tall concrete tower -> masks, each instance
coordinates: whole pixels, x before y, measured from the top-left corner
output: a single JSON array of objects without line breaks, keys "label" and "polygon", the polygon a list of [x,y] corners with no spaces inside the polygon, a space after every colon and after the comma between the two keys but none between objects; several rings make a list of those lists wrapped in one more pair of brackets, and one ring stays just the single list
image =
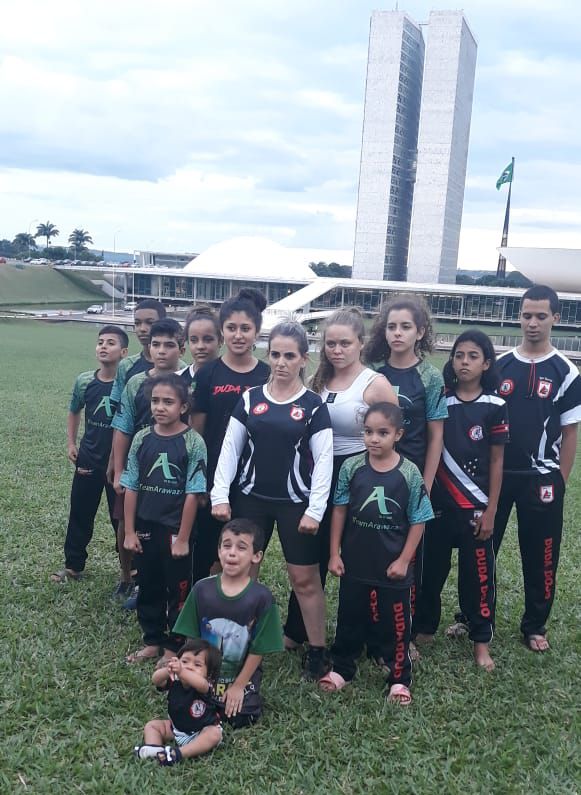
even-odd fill
[{"label": "tall concrete tower", "polygon": [[405,280],[411,216],[424,54],[424,41],[419,27],[405,13],[393,11],[373,12],[371,19],[360,170],[353,273],[355,278]]},{"label": "tall concrete tower", "polygon": [[461,11],[432,11],[429,20],[428,42],[426,51],[418,141],[417,167],[408,260],[408,281],[454,283],[456,274],[460,231],[464,196],[477,50],[477,45]]},{"label": "tall concrete tower", "polygon": [[405,281],[453,282],[455,278],[469,136],[476,55],[476,43],[461,11],[431,12],[428,28],[428,43],[426,52],[420,27],[402,11],[373,12],[371,19],[353,270],[354,278]]}]

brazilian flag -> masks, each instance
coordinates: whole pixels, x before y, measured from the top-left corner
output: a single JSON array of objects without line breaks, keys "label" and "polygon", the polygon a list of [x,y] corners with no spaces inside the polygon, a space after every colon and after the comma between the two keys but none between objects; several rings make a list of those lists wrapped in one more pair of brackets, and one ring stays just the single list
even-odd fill
[{"label": "brazilian flag", "polygon": [[511,162],[503,171],[496,183],[496,187],[498,191],[502,185],[506,183],[512,183],[513,177],[513,162]]}]

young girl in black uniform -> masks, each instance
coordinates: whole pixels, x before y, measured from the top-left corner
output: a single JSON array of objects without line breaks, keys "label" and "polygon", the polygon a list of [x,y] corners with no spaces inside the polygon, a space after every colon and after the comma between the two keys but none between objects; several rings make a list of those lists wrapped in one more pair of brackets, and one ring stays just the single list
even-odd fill
[{"label": "young girl in black uniform", "polygon": [[[431,317],[427,305],[419,297],[412,295],[400,295],[389,300],[382,308],[370,332],[370,338],[364,350],[364,358],[371,365],[381,363],[378,371],[386,377],[397,392],[399,404],[404,416],[404,433],[397,446],[397,450],[416,465],[422,473],[428,494],[431,489],[442,451],[443,422],[447,415],[442,374],[425,357],[433,351],[433,333]],[[412,591],[412,617],[421,586],[423,562],[423,545],[421,541],[417,548]],[[412,642],[411,651],[413,660],[419,656]]]},{"label": "young girl in black uniform", "polygon": [[222,446],[211,494],[214,518],[227,522],[231,515],[229,496],[231,484],[237,478],[237,489],[232,512],[236,516],[250,519],[264,529],[267,544],[276,523],[291,583],[300,605],[309,643],[304,663],[303,678],[318,679],[325,671],[325,603],[319,570],[319,548],[317,532],[327,504],[333,465],[333,438],[328,410],[321,397],[304,386],[302,376],[308,355],[307,334],[299,323],[286,322],[277,325],[270,334],[268,349],[271,377],[267,385],[254,387],[244,394],[234,410]]},{"label": "young girl in black uniform", "polygon": [[341,468],[335,493],[331,527],[330,572],[341,578],[335,641],[331,650],[333,669],[321,679],[320,686],[325,691],[339,691],[355,677],[358,659],[365,645],[387,674],[388,700],[406,705],[410,703],[411,663],[409,648],[411,627],[410,598],[415,550],[422,536],[425,522],[434,517],[420,472],[414,464],[393,449],[403,433],[403,416],[399,407],[389,403],[377,403],[368,408],[364,418],[364,438],[367,451],[346,460]]},{"label": "young girl in black uniform", "polygon": [[190,535],[196,514],[198,499],[206,493],[206,449],[202,438],[182,421],[182,416],[189,412],[189,398],[186,384],[177,374],[171,373],[151,380],[151,408],[154,424],[143,429],[136,434],[131,445],[126,468],[121,477],[121,483],[125,490],[125,548],[138,556],[138,579],[137,616],[143,632],[144,647],[127,658],[131,663],[164,655],[168,659],[179,649],[182,639],[171,630],[191,588],[192,554]]},{"label": "young girl in black uniform", "polygon": [[[196,373],[196,386],[193,397],[192,426],[204,437],[208,452],[207,484],[209,492],[213,486],[214,474],[229,419],[241,395],[249,388],[267,382],[271,368],[254,356],[253,351],[262,323],[262,314],[267,302],[259,291],[252,289],[242,289],[236,296],[224,302],[219,311],[219,325],[226,349],[221,357],[205,364]],[[208,505],[200,509],[198,516],[193,581],[197,581],[209,575],[212,567],[218,560],[218,540],[222,523],[213,518]]]},{"label": "young girl in black uniform", "polygon": [[444,421],[444,448],[431,496],[437,518],[426,529],[424,544],[424,571],[422,589],[414,622],[419,642],[430,640],[438,628],[441,612],[441,593],[450,569],[452,549],[458,546],[458,586],[461,612],[467,617],[470,639],[474,642],[474,662],[488,670],[495,668],[488,648],[493,635],[495,601],[495,565],[492,537],[502,478],[504,446],[508,441],[508,417],[505,401],[494,392],[499,383],[494,349],[487,335],[477,329],[462,333],[456,340],[444,369],[449,417]]}]

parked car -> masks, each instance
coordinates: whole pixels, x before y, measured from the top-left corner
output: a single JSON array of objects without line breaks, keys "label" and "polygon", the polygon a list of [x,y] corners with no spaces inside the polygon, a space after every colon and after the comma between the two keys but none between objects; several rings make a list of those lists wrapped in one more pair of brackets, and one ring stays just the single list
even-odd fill
[{"label": "parked car", "polygon": [[90,306],[89,306],[87,310],[86,309],[87,314],[102,314],[104,311],[104,306],[99,304],[94,304]]},{"label": "parked car", "polygon": [[7,262],[6,258],[2,256],[0,256],[0,264],[6,264]]},{"label": "parked car", "polygon": [[137,302],[135,301],[130,301],[132,302],[127,302],[124,306],[124,311],[130,312],[134,312],[137,307]]}]

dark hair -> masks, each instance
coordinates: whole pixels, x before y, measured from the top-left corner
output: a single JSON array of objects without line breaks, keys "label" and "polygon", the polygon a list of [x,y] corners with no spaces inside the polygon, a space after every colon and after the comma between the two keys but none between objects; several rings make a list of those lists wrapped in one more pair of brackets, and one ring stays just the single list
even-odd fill
[{"label": "dark hair", "polygon": [[390,312],[396,310],[405,310],[409,311],[418,330],[423,329],[424,333],[423,337],[415,343],[415,349],[416,355],[422,358],[433,350],[433,330],[431,316],[426,302],[419,296],[405,294],[393,297],[383,304],[379,313],[372,326],[368,341],[363,352],[363,358],[369,364],[380,362],[387,364],[391,350],[386,338],[386,330]]},{"label": "dark hair", "polygon": [[488,335],[478,329],[469,329],[458,336],[455,341],[451,350],[449,358],[443,369],[444,382],[447,389],[454,389],[459,381],[454,372],[452,362],[457,348],[460,343],[467,342],[471,342],[478,346],[481,350],[485,359],[490,362],[489,368],[481,374],[481,385],[483,390],[491,392],[497,390],[500,382],[500,378],[496,364],[496,354],[492,343]]},{"label": "dark hair", "polygon": [[150,341],[154,337],[168,337],[176,339],[181,347],[184,342],[184,334],[182,326],[173,318],[165,318],[154,322],[151,327],[150,332]]},{"label": "dark hair", "polygon": [[364,415],[363,422],[365,423],[370,415],[374,413],[379,413],[392,425],[398,430],[404,429],[404,419],[402,409],[397,405],[383,401],[370,405]]},{"label": "dark hair", "polygon": [[166,317],[166,309],[163,303],[151,298],[147,298],[138,302],[135,311],[146,309],[152,309],[156,311],[158,316],[158,319],[162,319]]},{"label": "dark hair", "polygon": [[205,652],[205,661],[207,669],[207,679],[212,685],[217,682],[220,671],[222,660],[222,655],[220,650],[202,638],[194,638],[186,641],[177,652],[177,657],[181,658],[184,653],[190,652],[197,656],[201,652]]},{"label": "dark hair", "polygon": [[201,305],[194,306],[187,315],[184,324],[184,329],[185,339],[187,340],[189,336],[189,328],[192,323],[197,321],[204,320],[210,321],[213,325],[219,341],[222,339],[222,334],[218,316],[213,307],[205,304],[199,304]]},{"label": "dark hair", "polygon": [[249,519],[241,518],[237,518],[229,521],[222,527],[219,538],[218,546],[221,545],[223,536],[226,531],[230,531],[236,536],[243,535],[247,535],[252,537],[253,552],[263,551],[265,542],[264,531],[259,526]]},{"label": "dark hair", "polygon": [[317,369],[312,379],[311,387],[315,392],[320,393],[334,374],[334,368],[331,362],[327,358],[325,350],[325,344],[326,332],[331,326],[338,325],[350,327],[354,332],[362,344],[364,342],[365,334],[365,327],[362,312],[356,307],[349,307],[336,310],[326,321],[323,330],[320,353],[320,361]]},{"label": "dark hair", "polygon": [[98,336],[109,334],[116,335],[119,339],[122,348],[127,348],[129,345],[129,339],[127,333],[122,329],[118,326],[110,324],[102,327],[98,332]]},{"label": "dark hair", "polygon": [[168,386],[174,390],[180,402],[188,407],[188,414],[191,410],[191,396],[186,381],[176,373],[168,373],[146,380],[144,387],[144,394],[147,400],[151,401],[153,391],[156,386]]},{"label": "dark hair", "polygon": [[231,315],[236,312],[243,312],[251,318],[255,326],[257,333],[260,329],[262,324],[262,312],[266,308],[267,302],[263,294],[258,290],[251,288],[242,288],[237,295],[224,302],[220,308],[219,315],[220,328],[222,328]]},{"label": "dark hair", "polygon": [[527,299],[534,301],[548,300],[550,305],[551,312],[553,315],[559,313],[559,300],[556,291],[552,288],[548,286],[535,284],[524,292],[522,296],[520,305],[521,311],[524,301]]}]

